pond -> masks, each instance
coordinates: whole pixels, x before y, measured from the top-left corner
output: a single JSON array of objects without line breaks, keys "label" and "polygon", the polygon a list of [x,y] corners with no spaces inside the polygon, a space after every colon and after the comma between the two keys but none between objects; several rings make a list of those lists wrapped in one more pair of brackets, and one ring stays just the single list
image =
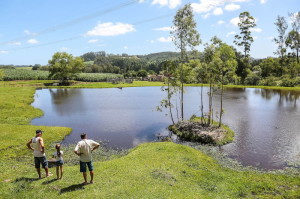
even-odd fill
[{"label": "pond", "polygon": [[[157,135],[168,135],[167,127],[172,122],[166,112],[159,112],[155,110],[166,94],[158,87],[138,87],[134,88],[82,89],[42,89],[36,91],[35,99],[32,105],[44,111],[44,116],[32,120],[32,125],[64,126],[73,128],[72,133],[64,139],[63,143],[74,143],[80,140],[80,134],[84,132],[92,139],[106,141],[110,147],[130,148],[141,143],[155,140]],[[224,94],[224,113],[223,122],[235,131],[235,141],[222,147],[223,151],[231,157],[239,161],[244,165],[249,165],[264,169],[276,169],[283,168],[288,162],[292,162],[300,158],[300,106],[300,91],[270,90],[251,88],[232,88],[226,90]],[[187,87],[184,98],[185,102],[185,120],[194,114],[200,115],[200,87]],[[219,95],[216,94],[214,100],[214,110],[219,110]],[[204,95],[204,107],[208,104],[207,96],[208,88],[204,87],[203,91]]]}]

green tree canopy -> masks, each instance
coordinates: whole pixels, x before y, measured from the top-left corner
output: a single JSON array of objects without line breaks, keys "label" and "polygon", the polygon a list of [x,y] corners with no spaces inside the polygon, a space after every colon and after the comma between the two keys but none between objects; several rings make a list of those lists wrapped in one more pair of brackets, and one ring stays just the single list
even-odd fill
[{"label": "green tree canopy", "polygon": [[49,77],[53,77],[62,81],[62,82],[66,82],[70,79],[76,76],[76,75],[84,70],[84,64],[82,58],[78,57],[73,57],[72,55],[65,52],[56,52],[52,57],[52,59],[48,61],[49,65],[49,73],[50,71]]}]

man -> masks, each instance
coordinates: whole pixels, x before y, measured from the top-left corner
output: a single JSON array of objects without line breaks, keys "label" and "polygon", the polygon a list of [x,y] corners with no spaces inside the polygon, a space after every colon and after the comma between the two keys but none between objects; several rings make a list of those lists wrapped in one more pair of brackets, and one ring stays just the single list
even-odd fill
[{"label": "man", "polygon": [[80,134],[82,141],[79,141],[74,150],[74,153],[80,156],[80,172],[84,173],[83,174],[84,181],[83,184],[85,185],[87,184],[87,180],[86,167],[87,165],[90,172],[90,176],[91,178],[90,183],[92,184],[95,182],[93,181],[94,177],[93,167],[92,160],[92,152],[100,146],[100,144],[92,140],[87,139],[87,135],[85,134]]},{"label": "man", "polygon": [[33,151],[35,166],[36,169],[40,180],[41,178],[41,173],[40,166],[41,164],[43,169],[44,168],[46,173],[46,177],[50,176],[49,175],[48,170],[48,163],[46,159],[45,152],[44,141],[43,143],[42,135],[43,131],[39,130],[36,130],[36,136],[31,139],[27,144],[28,149],[32,150]]}]

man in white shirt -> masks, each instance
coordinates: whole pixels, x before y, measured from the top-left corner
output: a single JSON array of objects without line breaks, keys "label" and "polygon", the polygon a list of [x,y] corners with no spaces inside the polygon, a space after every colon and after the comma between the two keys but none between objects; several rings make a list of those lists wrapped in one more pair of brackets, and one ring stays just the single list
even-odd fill
[{"label": "man in white shirt", "polygon": [[27,144],[28,149],[32,150],[33,152],[34,157],[35,167],[39,176],[39,179],[41,179],[41,173],[40,166],[42,163],[42,168],[44,168],[46,173],[46,177],[50,176],[49,175],[48,170],[48,163],[46,159],[45,153],[45,149],[43,140],[42,135],[43,131],[39,130],[36,130],[36,136],[31,139]]},{"label": "man in white shirt", "polygon": [[74,153],[80,156],[80,172],[84,173],[83,174],[84,182],[83,184],[87,185],[87,177],[86,170],[86,166],[88,166],[90,172],[90,176],[91,178],[90,182],[92,185],[94,181],[93,180],[94,176],[92,160],[92,152],[100,146],[100,144],[92,140],[88,139],[86,134],[80,134],[82,141],[79,141],[74,150]]}]

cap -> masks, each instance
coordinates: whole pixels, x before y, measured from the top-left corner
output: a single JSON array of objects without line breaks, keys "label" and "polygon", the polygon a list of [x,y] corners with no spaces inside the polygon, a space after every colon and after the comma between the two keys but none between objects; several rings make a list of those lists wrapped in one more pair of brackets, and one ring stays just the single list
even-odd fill
[{"label": "cap", "polygon": [[36,133],[43,133],[43,131],[41,130],[36,130]]}]

